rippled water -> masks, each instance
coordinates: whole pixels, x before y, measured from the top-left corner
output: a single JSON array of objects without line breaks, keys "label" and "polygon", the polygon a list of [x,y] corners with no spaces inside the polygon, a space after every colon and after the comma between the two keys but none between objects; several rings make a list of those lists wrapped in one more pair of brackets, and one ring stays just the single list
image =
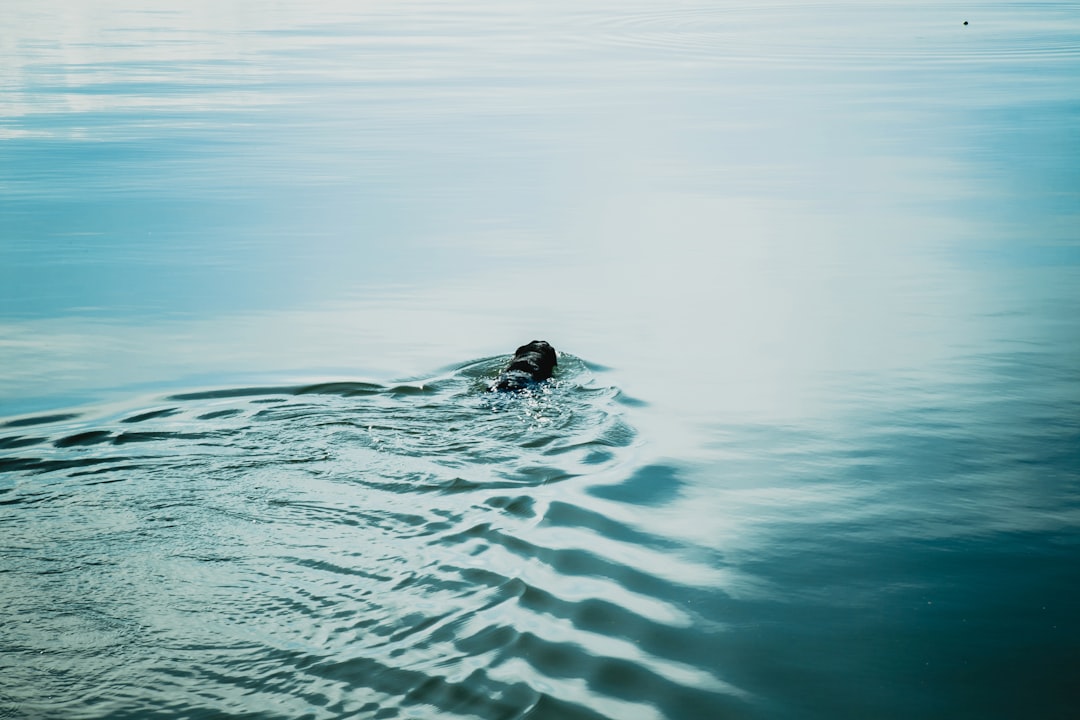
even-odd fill
[{"label": "rippled water", "polygon": [[[0,718],[196,718],[1072,718],[1079,703],[1080,538],[1080,6],[1075,3],[364,3],[93,3],[17,0],[0,29],[0,544]],[[562,351],[554,380],[520,396],[485,391],[514,347],[539,337]]]},{"label": "rippled water", "polygon": [[[396,706],[405,714],[501,717],[536,707],[616,714],[631,712],[637,691],[604,692],[585,681],[647,680],[677,701],[680,687],[704,696],[725,685],[689,663],[677,641],[692,619],[671,602],[677,591],[664,580],[700,585],[692,561],[664,556],[674,543],[584,506],[563,481],[612,473],[634,442],[634,432],[619,419],[617,391],[595,382],[580,361],[564,355],[560,379],[530,393],[509,396],[483,392],[494,361],[475,363],[441,377],[394,386],[343,382],[298,387],[244,388],[185,393],[107,415],[71,413],[8,422],[3,469],[22,477],[18,488],[4,488],[8,667],[5,681],[29,692],[14,714],[112,717],[266,712],[289,717],[365,712]],[[653,648],[635,647],[638,628],[654,635]]]}]

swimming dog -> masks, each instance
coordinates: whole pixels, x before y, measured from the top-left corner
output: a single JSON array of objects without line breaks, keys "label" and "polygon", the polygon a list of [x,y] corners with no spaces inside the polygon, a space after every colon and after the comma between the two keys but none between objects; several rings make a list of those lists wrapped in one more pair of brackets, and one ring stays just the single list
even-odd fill
[{"label": "swimming dog", "polygon": [[535,384],[551,377],[553,369],[557,364],[556,351],[548,342],[535,340],[518,348],[511,361],[490,387],[491,391],[508,391],[515,392],[524,390]]}]

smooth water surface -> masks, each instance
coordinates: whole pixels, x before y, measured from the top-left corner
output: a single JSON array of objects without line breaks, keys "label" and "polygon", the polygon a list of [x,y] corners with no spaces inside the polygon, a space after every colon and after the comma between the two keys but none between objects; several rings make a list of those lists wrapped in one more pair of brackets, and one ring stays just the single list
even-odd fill
[{"label": "smooth water surface", "polygon": [[[35,718],[1072,718],[1080,699],[1080,236],[1080,3],[323,3],[15,2],[0,25],[0,541],[0,717]],[[518,397],[485,391],[516,345],[546,338],[562,352],[556,378]]]}]

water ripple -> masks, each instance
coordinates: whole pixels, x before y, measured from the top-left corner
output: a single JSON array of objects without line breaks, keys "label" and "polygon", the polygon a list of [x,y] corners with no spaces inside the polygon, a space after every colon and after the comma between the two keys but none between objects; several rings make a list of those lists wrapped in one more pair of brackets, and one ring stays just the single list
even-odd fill
[{"label": "water ripple", "polygon": [[585,362],[564,355],[557,379],[520,396],[487,393],[486,385],[505,357],[471,362],[437,377],[386,386],[348,381],[275,387],[192,390],[124,409],[57,414],[7,421],[3,440],[5,549],[0,552],[12,612],[33,621],[6,635],[15,687],[36,688],[6,703],[32,714],[60,708],[70,717],[209,716],[242,712],[289,716],[674,718],[687,702],[718,712],[746,700],[739,688],[696,667],[695,615],[680,602],[698,589],[680,581],[716,571],[689,567],[677,544],[582,504],[592,496],[571,490],[575,479],[590,473],[620,474],[635,444],[635,433],[622,418],[620,392],[598,383]]}]

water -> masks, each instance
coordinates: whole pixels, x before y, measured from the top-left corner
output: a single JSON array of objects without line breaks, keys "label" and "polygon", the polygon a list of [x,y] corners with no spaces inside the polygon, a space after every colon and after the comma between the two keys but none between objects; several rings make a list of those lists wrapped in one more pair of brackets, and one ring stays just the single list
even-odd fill
[{"label": "water", "polygon": [[[1073,3],[393,3],[346,5],[97,2],[93,8],[18,0],[0,29],[0,589],[0,717],[145,718],[1071,718],[1079,703],[1080,529],[1080,5]],[[555,381],[519,398],[483,392],[513,347],[537,337],[562,351]]]}]

